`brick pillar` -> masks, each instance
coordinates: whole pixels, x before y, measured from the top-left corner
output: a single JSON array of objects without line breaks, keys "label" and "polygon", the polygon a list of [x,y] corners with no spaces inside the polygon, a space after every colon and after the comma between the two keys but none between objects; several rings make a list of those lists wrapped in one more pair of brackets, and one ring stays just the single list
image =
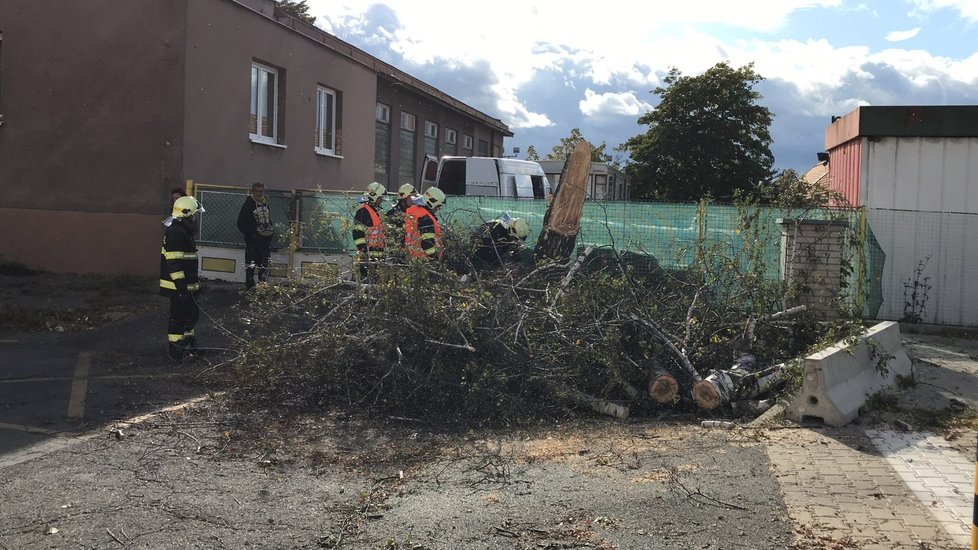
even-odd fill
[{"label": "brick pillar", "polygon": [[788,301],[787,306],[807,305],[809,310],[820,312],[825,320],[838,318],[838,302],[842,289],[842,262],[845,234],[848,224],[842,221],[779,219],[781,230],[781,258],[782,276],[786,281],[800,285],[800,293]]}]

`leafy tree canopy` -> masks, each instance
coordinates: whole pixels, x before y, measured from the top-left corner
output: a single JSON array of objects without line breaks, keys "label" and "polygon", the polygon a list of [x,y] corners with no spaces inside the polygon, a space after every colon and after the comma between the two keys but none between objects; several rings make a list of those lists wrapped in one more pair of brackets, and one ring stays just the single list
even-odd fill
[{"label": "leafy tree canopy", "polygon": [[528,145],[525,155],[525,160],[537,161],[541,160],[538,153],[536,149],[533,145]]},{"label": "leafy tree canopy", "polygon": [[662,99],[653,110],[640,117],[638,123],[650,126],[645,133],[631,138],[624,144],[632,159],[628,169],[633,182],[636,197],[672,200],[697,200],[704,197],[719,200],[732,200],[736,190],[751,192],[771,180],[773,159],[769,129],[773,116],[769,109],[756,103],[763,97],[753,89],[763,78],[753,70],[753,63],[737,69],[722,61],[699,76],[684,76],[674,67],[664,79],[664,85],[652,91]]},{"label": "leafy tree canopy", "polygon": [[[560,144],[553,147],[551,151],[542,160],[566,160],[571,154],[576,146],[580,142],[587,142],[579,128],[574,128],[568,137],[561,138]],[[606,145],[603,141],[599,146],[589,142],[591,146],[591,162],[609,162],[613,159],[605,153]],[[536,153],[535,147],[533,148],[534,155]]]},{"label": "leafy tree canopy", "polygon": [[307,4],[307,0],[281,0],[278,4],[279,8],[289,14],[309,24],[315,24],[316,17],[309,13],[310,8]]},{"label": "leafy tree canopy", "polygon": [[755,199],[760,203],[784,208],[814,208],[843,205],[847,205],[847,201],[842,194],[830,188],[823,182],[807,182],[802,175],[791,169],[786,169],[779,173],[770,182],[760,185],[753,194]]}]

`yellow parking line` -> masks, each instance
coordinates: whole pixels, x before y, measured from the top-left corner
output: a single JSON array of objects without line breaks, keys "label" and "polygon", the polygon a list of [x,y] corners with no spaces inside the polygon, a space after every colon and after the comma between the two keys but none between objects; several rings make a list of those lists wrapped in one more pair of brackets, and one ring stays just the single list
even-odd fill
[{"label": "yellow parking line", "polygon": [[71,393],[68,408],[68,419],[82,419],[84,416],[85,403],[87,395],[88,375],[91,363],[91,356],[89,352],[80,352],[76,366],[75,374],[73,379]]},{"label": "yellow parking line", "polygon": [[45,435],[57,435],[62,432],[54,430],[29,426],[27,425],[6,423],[0,422],[0,429],[12,430]]}]

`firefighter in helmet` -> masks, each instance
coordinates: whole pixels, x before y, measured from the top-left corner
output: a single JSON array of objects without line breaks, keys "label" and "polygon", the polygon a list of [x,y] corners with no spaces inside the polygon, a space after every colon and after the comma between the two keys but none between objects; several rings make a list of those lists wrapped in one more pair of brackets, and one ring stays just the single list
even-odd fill
[{"label": "firefighter in helmet", "polygon": [[368,184],[365,191],[360,200],[361,204],[354,216],[354,222],[352,233],[356,250],[356,261],[359,266],[361,281],[369,282],[371,270],[369,266],[383,260],[385,253],[385,245],[384,226],[380,216],[381,207],[386,188],[378,182]]},{"label": "firefighter in helmet", "polygon": [[414,186],[408,182],[399,187],[397,194],[398,198],[394,206],[386,212],[385,215],[389,223],[403,225],[403,217],[407,209],[413,204],[413,200],[417,197]]},{"label": "firefighter in helmet", "polygon": [[425,259],[435,257],[441,259],[443,252],[442,232],[441,227],[436,217],[436,213],[445,203],[446,197],[443,191],[435,187],[431,187],[406,210],[404,224],[405,238],[405,248],[410,258]]},{"label": "firefighter in helmet", "polygon": [[474,250],[471,260],[474,267],[479,270],[492,269],[518,260],[518,256],[529,233],[529,226],[526,220],[522,218],[513,218],[504,212],[500,217],[480,225],[474,232],[472,238],[474,245]]},{"label": "firefighter in helmet", "polygon": [[179,361],[197,354],[194,328],[199,317],[199,310],[196,299],[196,293],[199,289],[197,250],[195,239],[197,217],[205,210],[195,198],[191,196],[182,196],[175,200],[172,207],[172,215],[163,222],[165,227],[161,256],[160,279],[160,294],[170,299],[170,308],[167,333],[169,355],[175,360]]}]

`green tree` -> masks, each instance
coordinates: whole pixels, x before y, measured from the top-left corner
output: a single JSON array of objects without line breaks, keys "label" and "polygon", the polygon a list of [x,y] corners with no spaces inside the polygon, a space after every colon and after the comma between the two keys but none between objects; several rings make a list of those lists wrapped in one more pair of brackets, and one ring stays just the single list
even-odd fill
[{"label": "green tree", "polygon": [[307,0],[281,0],[278,4],[278,8],[295,17],[309,24],[315,24],[317,18],[309,13],[310,8],[307,4]]},{"label": "green tree", "polygon": [[541,160],[538,153],[533,145],[529,145],[526,150],[525,157],[526,160],[537,161]]},{"label": "green tree", "polygon": [[640,117],[638,123],[650,126],[646,133],[631,138],[624,144],[631,157],[629,172],[635,185],[635,197],[676,200],[695,200],[706,197],[718,200],[732,200],[737,189],[752,192],[771,180],[773,156],[770,150],[771,138],[769,129],[773,116],[769,109],[757,103],[762,97],[753,87],[763,79],[753,68],[753,63],[735,70],[725,62],[720,62],[699,76],[684,76],[674,67],[664,79],[664,85],[652,91],[662,99],[653,110]]},{"label": "green tree", "polygon": [[771,181],[758,187],[754,194],[761,203],[784,208],[814,208],[841,205],[848,205],[847,201],[841,193],[833,190],[821,181],[813,182],[806,181],[802,175],[791,169],[786,169],[777,174]]},{"label": "green tree", "polygon": [[[577,143],[587,141],[583,136],[580,128],[573,128],[569,137],[561,138],[560,144],[553,147],[550,153],[545,156],[543,160],[566,160],[576,147]],[[603,142],[599,145],[588,142],[591,146],[591,162],[611,162],[611,157],[605,153],[606,143]]]}]

